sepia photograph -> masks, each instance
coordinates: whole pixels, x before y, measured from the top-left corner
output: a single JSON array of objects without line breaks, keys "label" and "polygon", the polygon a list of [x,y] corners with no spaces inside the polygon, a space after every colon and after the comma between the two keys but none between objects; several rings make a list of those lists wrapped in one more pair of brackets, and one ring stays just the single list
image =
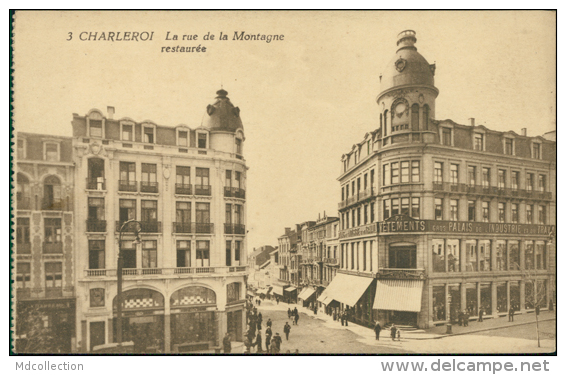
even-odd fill
[{"label": "sepia photograph", "polygon": [[[557,254],[557,11],[11,11],[11,221],[10,354],[155,355],[245,355],[430,354],[556,355]],[[49,369],[58,358],[49,361],[31,369]]]}]

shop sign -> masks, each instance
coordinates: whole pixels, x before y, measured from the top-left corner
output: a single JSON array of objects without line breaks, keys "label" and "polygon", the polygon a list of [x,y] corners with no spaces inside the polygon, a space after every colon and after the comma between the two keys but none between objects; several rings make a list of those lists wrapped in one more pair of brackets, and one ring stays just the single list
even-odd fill
[{"label": "shop sign", "polygon": [[339,237],[342,238],[346,238],[358,236],[368,235],[377,233],[377,223],[372,223],[362,226],[358,227],[340,231],[339,233]]}]

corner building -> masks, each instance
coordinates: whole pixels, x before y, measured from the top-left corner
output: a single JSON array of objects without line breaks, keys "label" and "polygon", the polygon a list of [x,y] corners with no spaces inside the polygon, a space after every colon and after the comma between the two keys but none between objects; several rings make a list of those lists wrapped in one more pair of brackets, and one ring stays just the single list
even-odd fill
[{"label": "corner building", "polygon": [[518,134],[512,131],[503,132],[491,130],[470,120],[467,125],[435,119],[435,100],[440,91],[434,86],[435,65],[431,65],[417,52],[415,31],[408,30],[399,34],[397,52],[384,71],[377,103],[380,109],[379,128],[369,133],[342,158],[343,173],[339,178],[343,198],[339,205],[341,228],[340,234],[341,254],[339,272],[352,277],[372,276],[375,280],[364,293],[360,288],[358,305],[372,299],[372,309],[362,309],[358,320],[365,324],[374,321],[428,327],[456,320],[459,311],[466,310],[474,320],[482,308],[489,319],[507,315],[512,306],[517,313],[533,312],[534,308],[533,296],[538,295],[541,308],[548,308],[555,300],[556,143],[551,135],[528,137],[526,127]]},{"label": "corner building", "polygon": [[[109,107],[107,116],[95,108],[83,116],[73,115],[73,144],[76,187],[75,204],[76,208],[75,235],[76,240],[77,318],[77,339],[83,352],[91,351],[97,345],[116,342],[117,262],[120,246],[123,256],[123,341],[132,341],[144,351],[180,352],[220,348],[222,338],[227,331],[232,334],[232,340],[241,341],[245,327],[246,257],[245,199],[246,167],[243,155],[244,134],[239,108],[233,105],[224,90],[218,90],[215,102],[207,107],[202,126],[192,128],[184,125],[173,127],[158,125],[150,121],[137,122],[129,118],[113,119],[114,108]],[[131,219],[141,222],[141,244],[135,244],[133,228],[125,227],[119,244],[121,224]]]}]

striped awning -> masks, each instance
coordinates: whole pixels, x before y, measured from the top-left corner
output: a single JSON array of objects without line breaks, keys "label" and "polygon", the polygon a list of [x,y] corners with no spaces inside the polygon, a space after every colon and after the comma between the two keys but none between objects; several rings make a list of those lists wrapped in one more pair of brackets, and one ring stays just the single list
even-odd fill
[{"label": "striped awning", "polygon": [[422,291],[424,283],[424,280],[377,280],[376,292],[373,309],[401,311],[418,312],[421,310]]},{"label": "striped awning", "polygon": [[[349,306],[354,306],[365,292],[373,280],[373,277],[366,277],[343,274],[339,273],[334,278],[325,291],[329,299],[330,298],[336,300]],[[328,303],[332,300],[328,300],[322,303]],[[318,300],[320,301],[320,296]]]},{"label": "striped awning", "polygon": [[319,296],[317,299],[318,302],[324,303],[324,302],[328,296],[326,290],[326,288]]},{"label": "striped awning", "polygon": [[284,289],[284,290],[288,292],[292,292],[296,290],[296,288],[294,287],[288,287]]},{"label": "striped awning", "polygon": [[273,289],[271,291],[272,294],[276,294],[282,296],[283,296],[284,291],[282,286],[273,286]]},{"label": "striped awning", "polygon": [[316,291],[312,288],[304,288],[298,296],[299,299],[306,300],[312,296],[315,292]]}]

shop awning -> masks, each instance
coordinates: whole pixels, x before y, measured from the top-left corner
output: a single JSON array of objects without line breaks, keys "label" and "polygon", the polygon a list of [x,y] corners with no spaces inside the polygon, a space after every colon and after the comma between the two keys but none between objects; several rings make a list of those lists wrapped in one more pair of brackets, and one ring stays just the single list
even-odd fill
[{"label": "shop awning", "polygon": [[284,289],[286,290],[284,291],[291,292],[292,292],[296,290],[296,288],[294,287],[289,287]]},{"label": "shop awning", "polygon": [[247,295],[252,296],[254,296],[254,293],[252,291],[248,290],[247,293]]},{"label": "shop awning", "polygon": [[421,304],[422,292],[424,281],[422,280],[377,280],[376,292],[373,309],[390,310],[398,311],[419,312],[421,309]]},{"label": "shop awning", "polygon": [[268,293],[268,289],[264,288],[263,289],[259,289],[255,292],[259,295],[263,294],[267,294]]},{"label": "shop awning", "polygon": [[272,294],[276,294],[282,296],[283,296],[283,287],[281,286],[273,286],[271,292]]},{"label": "shop awning", "polygon": [[[329,299],[330,298],[336,300],[349,306],[354,306],[365,292],[373,280],[374,279],[370,277],[356,276],[338,273],[326,289],[325,291]],[[326,302],[322,303],[330,303],[330,299]]]},{"label": "shop awning", "polygon": [[317,299],[317,301],[323,303],[323,302],[327,297],[327,293],[326,288],[319,296]]},{"label": "shop awning", "polygon": [[315,292],[316,291],[312,288],[304,288],[298,296],[299,299],[306,300],[312,296]]}]

